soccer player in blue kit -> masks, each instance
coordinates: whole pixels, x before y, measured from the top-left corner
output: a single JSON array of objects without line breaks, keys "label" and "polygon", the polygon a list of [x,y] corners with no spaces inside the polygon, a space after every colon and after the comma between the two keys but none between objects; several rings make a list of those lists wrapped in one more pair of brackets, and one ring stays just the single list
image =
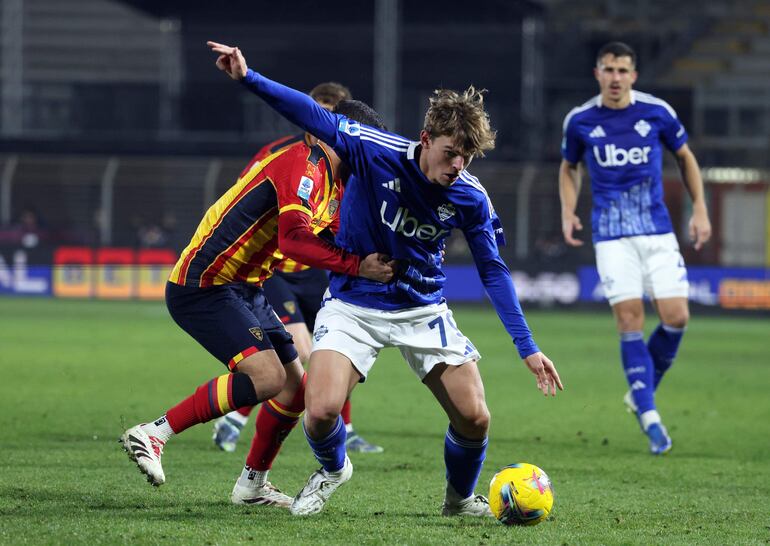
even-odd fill
[{"label": "soccer player in blue kit", "polygon": [[[578,163],[583,162],[590,176],[593,198],[592,231],[598,271],[607,299],[612,307],[620,337],[621,359],[629,387],[624,399],[628,408],[636,414],[641,427],[647,436],[651,454],[663,454],[671,449],[672,443],[655,405],[655,389],[674,360],[689,317],[687,273],[663,198],[662,169],[662,144],[674,154],[693,203],[693,212],[688,231],[697,251],[710,239],[711,230],[698,163],[687,143],[687,134],[672,108],[661,99],[631,89],[637,77],[635,51],[625,43],[611,42],[599,49],[595,71],[601,94],[570,111],[564,120],[563,157],[559,174],[563,235],[568,245],[579,246],[583,244],[573,233],[583,227],[575,213],[581,182]],[[653,300],[660,322],[645,344],[643,333],[644,309],[642,297],[645,291]]]},{"label": "soccer player in blue kit", "polygon": [[486,192],[478,180],[465,170],[470,161],[495,145],[481,93],[472,87],[463,93],[439,89],[431,100],[419,141],[414,142],[328,112],[304,94],[270,80],[249,69],[239,49],[209,41],[209,45],[218,56],[217,66],[270,104],[286,118],[330,145],[352,170],[342,205],[337,244],[351,251],[371,247],[391,256],[402,264],[399,280],[389,283],[363,282],[346,275],[332,275],[327,299],[316,320],[313,351],[308,371],[304,425],[307,440],[322,468],[314,473],[292,503],[291,510],[296,516],[319,513],[332,493],[352,476],[352,466],[345,450],[345,429],[339,414],[346,397],[358,382],[364,381],[382,347],[397,346],[406,361],[446,411],[450,423],[445,437],[446,493],[442,511],[444,515],[490,516],[487,498],[473,494],[486,453],[489,414],[476,361],[481,357],[471,342],[459,331],[440,291],[443,283],[440,250],[451,229],[463,230],[487,293],[524,362],[537,378],[537,386],[545,395],[563,388],[554,364],[536,346],[517,299],[509,271],[499,254],[496,238],[503,233]]}]

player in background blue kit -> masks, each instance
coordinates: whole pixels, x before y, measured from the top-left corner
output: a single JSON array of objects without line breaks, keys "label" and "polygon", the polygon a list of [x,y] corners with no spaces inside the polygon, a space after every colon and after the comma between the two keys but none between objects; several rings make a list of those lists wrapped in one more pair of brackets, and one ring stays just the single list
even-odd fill
[{"label": "player in background blue kit", "polygon": [[[661,379],[673,362],[689,318],[687,273],[663,198],[662,169],[662,144],[674,154],[693,203],[693,214],[689,224],[689,233],[697,251],[710,239],[711,230],[698,163],[687,144],[687,134],[672,108],[661,99],[631,89],[637,77],[635,52],[627,44],[612,42],[599,49],[594,73],[600,88],[600,94],[570,111],[565,119],[559,182],[562,212],[562,228],[566,244],[579,247],[584,242],[575,238],[574,231],[583,229],[575,213],[581,182],[578,163],[583,162],[591,178],[593,205],[591,224],[598,271],[607,298],[613,310],[620,336],[621,357],[629,388],[624,400],[628,408],[636,414],[642,429],[649,438],[650,452],[661,455],[671,449],[672,443],[655,405],[655,391]],[[660,323],[645,343],[643,334],[644,312],[642,297],[645,292],[652,298]]]},{"label": "player in background blue kit", "polygon": [[374,247],[401,263],[399,280],[389,283],[361,282],[347,275],[333,275],[327,301],[317,317],[307,383],[304,428],[309,443],[322,468],[313,474],[292,503],[291,510],[296,516],[318,513],[335,489],[352,477],[352,466],[345,452],[345,429],[339,414],[344,400],[356,384],[365,379],[382,347],[397,346],[410,366],[439,402],[451,421],[445,438],[446,492],[442,513],[448,515],[490,516],[487,499],[473,493],[486,453],[489,414],[476,361],[481,357],[471,342],[459,331],[442,296],[441,246],[452,229],[463,230],[487,293],[526,366],[535,374],[540,391],[552,394],[563,387],[553,363],[537,348],[521,310],[508,269],[499,254],[496,237],[503,234],[488,196],[479,181],[464,170],[472,159],[495,145],[481,94],[471,87],[462,94],[440,89],[433,98],[417,143],[325,111],[306,95],[250,71],[239,49],[209,41],[209,45],[218,56],[217,66],[270,104],[285,117],[332,147],[352,170],[341,209],[337,244],[349,250]]}]

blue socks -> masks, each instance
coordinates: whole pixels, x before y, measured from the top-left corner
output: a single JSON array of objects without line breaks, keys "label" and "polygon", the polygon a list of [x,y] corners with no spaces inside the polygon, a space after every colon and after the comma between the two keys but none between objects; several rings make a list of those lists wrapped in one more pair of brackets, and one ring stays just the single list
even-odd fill
[{"label": "blue socks", "polygon": [[480,474],[485,457],[488,439],[476,440],[468,439],[462,436],[450,425],[446,433],[444,454],[447,480],[458,497],[457,501],[465,499],[474,494],[474,490]]},{"label": "blue socks", "polygon": [[[342,417],[339,416],[331,432],[323,439],[316,441],[309,437],[305,429],[305,435],[312,450],[316,458],[322,466],[328,472],[336,472],[343,468],[346,454],[345,444],[347,435],[345,426]],[[303,430],[304,428],[304,419],[303,421]]]},{"label": "blue socks", "polygon": [[651,410],[655,410],[654,393],[654,367],[653,360],[644,341],[643,332],[639,331],[621,333],[621,352],[622,362],[631,393],[639,415]]},{"label": "blue socks", "polygon": [[670,368],[677,353],[685,328],[677,328],[660,323],[651,335],[646,346],[653,360],[654,366],[654,388],[656,389],[666,371]]}]

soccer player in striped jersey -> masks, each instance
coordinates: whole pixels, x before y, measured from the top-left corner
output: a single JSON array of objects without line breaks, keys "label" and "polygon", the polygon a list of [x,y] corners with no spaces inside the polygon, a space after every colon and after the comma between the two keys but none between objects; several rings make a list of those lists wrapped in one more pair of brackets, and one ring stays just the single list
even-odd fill
[{"label": "soccer player in striped jersey", "polygon": [[[386,282],[392,278],[395,264],[378,253],[370,253],[364,258],[324,241],[317,234],[336,223],[347,169],[334,151],[322,143],[310,148],[302,142],[269,156],[244,173],[233,186],[210,207],[172,271],[166,289],[166,304],[174,321],[228,368],[228,372],[201,385],[195,392],[154,421],[130,427],[121,437],[123,447],[152,485],[159,486],[166,481],[160,458],[168,439],[194,425],[212,420],[240,407],[267,401],[284,422],[287,433],[305,408],[302,387],[304,371],[291,338],[262,292],[262,284],[272,273],[274,266],[287,256],[309,265],[365,277],[374,282]],[[248,497],[255,503],[287,505],[290,499],[264,480],[257,491],[234,491],[241,500]],[[381,123],[375,112],[359,101],[346,101],[338,104],[339,111],[376,124]]]},{"label": "soccer player in striped jersey", "polygon": [[471,159],[494,147],[495,134],[490,128],[481,93],[471,87],[463,93],[439,89],[432,99],[418,142],[325,111],[307,96],[270,80],[248,68],[239,48],[208,42],[217,56],[217,67],[252,91],[291,121],[330,145],[351,168],[336,243],[352,252],[377,247],[403,264],[394,283],[377,284],[343,274],[332,273],[329,296],[317,318],[306,389],[305,434],[320,466],[291,504],[292,514],[305,515],[319,513],[333,492],[352,477],[352,465],[345,451],[345,429],[338,414],[346,396],[360,381],[364,381],[382,347],[397,346],[409,365],[445,410],[450,423],[445,437],[446,491],[442,511],[443,515],[491,516],[486,498],[473,494],[486,453],[489,416],[477,363],[480,355],[471,342],[460,332],[442,296],[441,248],[451,229],[463,230],[487,293],[527,367],[536,377],[537,387],[546,395],[563,387],[553,364],[537,347],[520,308],[509,271],[498,252],[503,233],[483,185],[465,170]]},{"label": "soccer player in striped jersey", "polygon": [[[302,265],[288,257],[275,266],[273,274],[263,284],[264,294],[291,335],[300,360],[304,365],[308,362],[312,345],[311,334],[323,295],[328,286],[328,276],[325,271]],[[268,471],[277,452],[276,438],[272,431],[278,418],[267,404],[261,404],[257,417],[256,433],[253,439],[251,452],[255,454],[254,459],[261,463],[252,469],[258,472]],[[228,452],[234,451],[238,440],[252,410],[253,406],[245,406],[214,421],[213,442],[221,449]],[[325,109],[333,110],[340,101],[353,99],[347,87],[335,82],[325,82],[314,87],[308,94]],[[281,138],[264,146],[248,163],[242,174],[248,172],[255,164],[273,154],[299,142],[303,142],[309,146],[317,145],[317,139],[308,133],[302,133]],[[384,449],[367,441],[354,430],[351,417],[351,404],[349,398],[343,406],[342,415],[347,431],[348,450],[363,453],[379,453]]]},{"label": "soccer player in striped jersey", "polygon": [[[570,111],[565,118],[559,184],[561,198],[563,234],[567,245],[578,246],[584,244],[574,234],[583,227],[575,213],[581,182],[578,164],[582,161],[590,174],[593,200],[591,227],[598,270],[605,294],[612,308],[620,336],[621,360],[629,387],[624,399],[629,410],[635,413],[643,431],[647,435],[651,454],[663,454],[671,449],[672,442],[657,410],[655,399],[656,387],[674,360],[689,317],[687,272],[663,197],[662,158],[664,146],[675,155],[685,184],[693,201],[693,214],[688,226],[696,251],[710,239],[711,230],[698,163],[687,143],[687,134],[674,111],[665,101],[632,89],[637,76],[635,51],[625,43],[611,42],[599,49],[594,73],[600,88],[600,94]],[[652,298],[660,322],[645,344],[643,331],[644,309],[642,297],[645,292]]]}]

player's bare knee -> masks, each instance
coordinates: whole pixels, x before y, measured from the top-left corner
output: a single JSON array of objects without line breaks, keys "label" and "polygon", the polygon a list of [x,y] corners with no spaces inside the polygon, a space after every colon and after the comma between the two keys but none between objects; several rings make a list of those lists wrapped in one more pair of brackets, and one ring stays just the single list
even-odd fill
[{"label": "player's bare knee", "polygon": [[636,310],[632,309],[618,309],[615,313],[617,326],[619,331],[624,332],[637,331],[642,329],[644,320],[644,315]]},{"label": "player's bare knee", "polygon": [[482,406],[461,416],[461,422],[454,425],[462,435],[471,439],[480,439],[486,437],[490,423],[490,414],[486,406]]},{"label": "player's bare knee", "polygon": [[332,401],[326,400],[313,402],[309,400],[306,409],[307,422],[314,426],[329,426],[335,422],[340,414],[341,406]]},{"label": "player's bare knee", "polygon": [[281,392],[286,382],[286,373],[282,365],[271,365],[271,363],[262,365],[258,369],[247,372],[250,376],[256,393],[259,400],[265,400],[273,398]]},{"label": "player's bare knee", "polygon": [[664,324],[671,327],[678,328],[685,328],[689,320],[689,312],[687,308],[669,312],[666,316],[661,319]]}]

